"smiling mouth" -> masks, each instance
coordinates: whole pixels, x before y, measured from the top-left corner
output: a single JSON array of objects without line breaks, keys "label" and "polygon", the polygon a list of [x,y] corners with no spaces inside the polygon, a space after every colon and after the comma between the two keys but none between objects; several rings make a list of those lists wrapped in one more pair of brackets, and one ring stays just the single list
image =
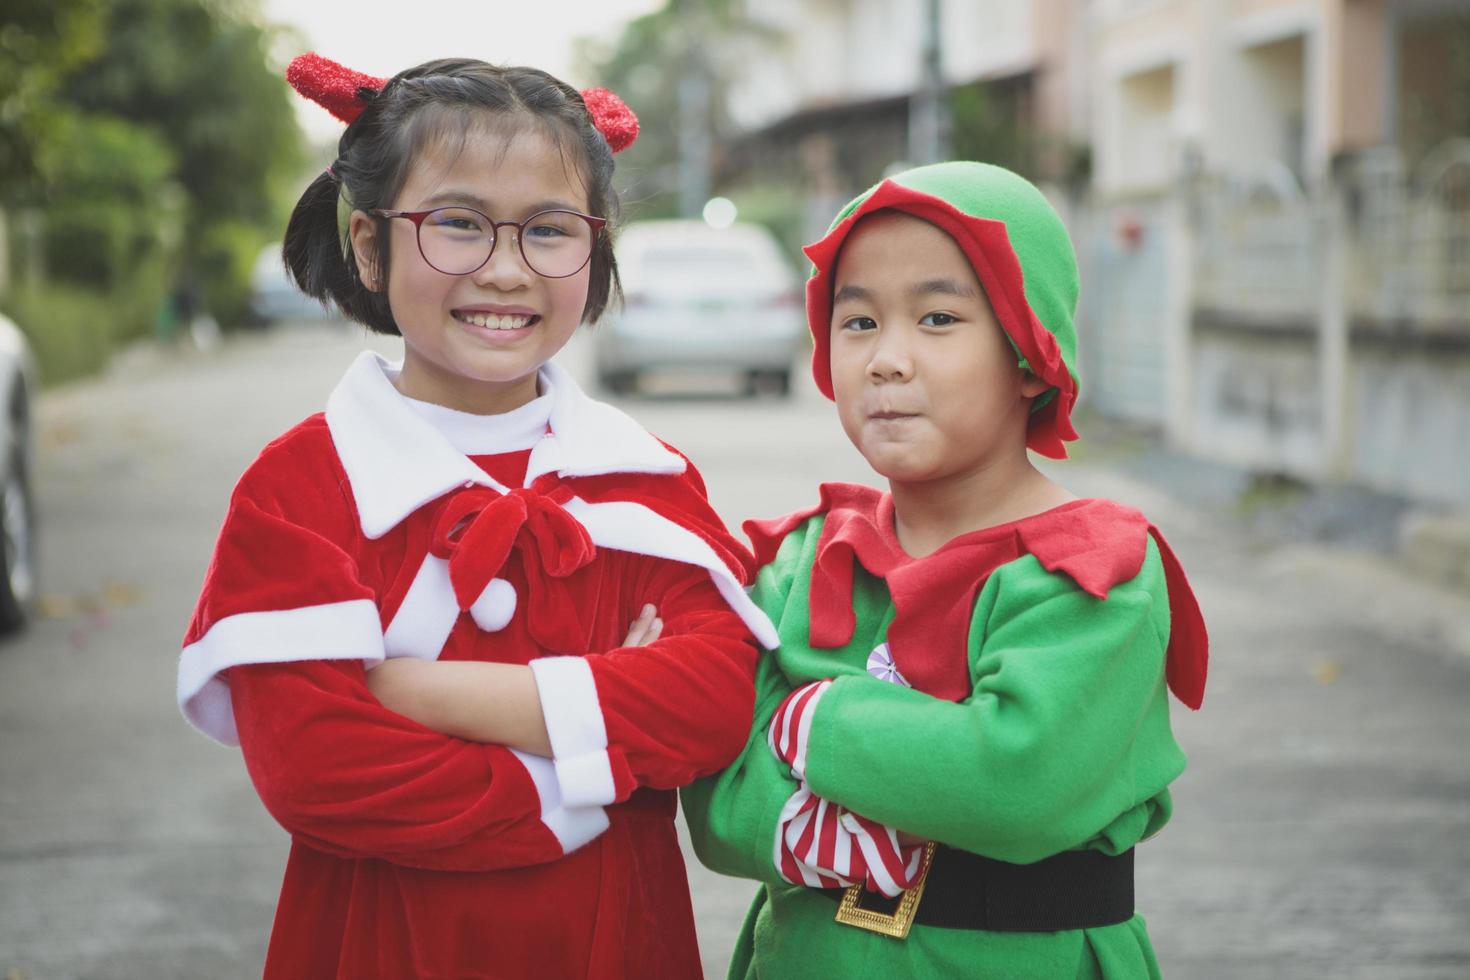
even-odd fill
[{"label": "smiling mouth", "polygon": [[457,320],[463,323],[486,329],[511,331],[525,328],[540,322],[540,315],[532,314],[505,315],[455,310],[451,315]]}]

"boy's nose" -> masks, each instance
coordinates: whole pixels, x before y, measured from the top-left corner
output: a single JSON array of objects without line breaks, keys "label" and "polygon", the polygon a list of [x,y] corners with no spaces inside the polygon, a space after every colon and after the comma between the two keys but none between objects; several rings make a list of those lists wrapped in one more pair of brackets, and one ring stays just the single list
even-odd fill
[{"label": "boy's nose", "polygon": [[907,380],[913,376],[913,359],[905,339],[900,331],[881,331],[867,366],[867,372],[870,379],[875,382],[887,382]]}]

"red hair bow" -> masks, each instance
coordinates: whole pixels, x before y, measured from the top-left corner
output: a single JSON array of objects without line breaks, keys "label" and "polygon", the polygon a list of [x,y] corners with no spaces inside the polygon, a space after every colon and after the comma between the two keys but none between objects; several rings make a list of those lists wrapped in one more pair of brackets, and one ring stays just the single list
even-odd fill
[{"label": "red hair bow", "polygon": [[595,126],[608,142],[612,151],[615,155],[633,144],[640,132],[640,126],[637,117],[621,98],[606,88],[585,89],[581,93]]},{"label": "red hair bow", "polygon": [[[365,106],[363,90],[378,92],[389,80],[355,71],[310,51],[293,59],[286,70],[287,81],[298,93],[323,107],[339,120],[349,124],[361,114]],[[581,93],[594,125],[607,141],[614,154],[632,145],[640,130],[636,115],[618,96],[604,88],[592,88]]]},{"label": "red hair bow", "polygon": [[286,70],[286,80],[300,94],[323,107],[342,122],[350,124],[363,110],[365,104],[361,97],[362,90],[380,91],[389,80],[357,72],[310,51],[292,60]]}]

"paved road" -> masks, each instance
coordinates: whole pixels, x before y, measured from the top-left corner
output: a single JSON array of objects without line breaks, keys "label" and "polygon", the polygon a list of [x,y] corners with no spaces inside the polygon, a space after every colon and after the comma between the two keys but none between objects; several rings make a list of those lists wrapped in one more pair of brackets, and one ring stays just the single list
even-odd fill
[{"label": "paved road", "polygon": [[[7,980],[229,980],[257,976],[284,861],[286,840],[255,799],[237,755],[189,732],[173,707],[175,652],[233,481],[261,444],[321,403],[363,338],[346,330],[293,329],[243,340],[212,354],[129,357],[109,378],[53,392],[40,407],[45,616],[25,635],[0,645],[0,978]],[[1349,978],[1405,980],[1470,976],[1470,603],[1422,588],[1364,555],[1253,540],[1223,515],[1192,507],[1155,483],[1127,477],[1116,451],[1090,451],[1060,469],[1061,478],[1080,493],[1110,495],[1142,507],[1164,528],[1192,574],[1213,630],[1215,667],[1204,713],[1175,717],[1193,765],[1176,786],[1176,822],[1141,853],[1139,892],[1167,976],[1179,978]],[[777,514],[809,503],[817,480],[866,478],[821,397],[805,386],[792,401],[636,399],[628,405],[648,426],[696,458],[726,519]],[[708,970],[718,976],[751,887],[691,869]],[[568,364],[584,371],[586,351],[572,349]]]}]

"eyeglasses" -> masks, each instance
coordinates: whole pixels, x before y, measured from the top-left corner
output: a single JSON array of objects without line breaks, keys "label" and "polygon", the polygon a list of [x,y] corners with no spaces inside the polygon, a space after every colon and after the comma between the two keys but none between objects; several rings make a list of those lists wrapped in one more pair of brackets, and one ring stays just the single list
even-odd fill
[{"label": "eyeglasses", "polygon": [[540,211],[520,222],[506,221],[497,222],[477,210],[461,207],[446,207],[423,211],[403,211],[375,209],[370,213],[383,218],[404,218],[414,222],[420,254],[433,269],[448,275],[466,275],[476,272],[490,261],[502,227],[516,228],[515,239],[523,260],[532,271],[545,278],[566,278],[578,272],[589,262],[597,235],[605,225],[607,219],[561,209]]}]

